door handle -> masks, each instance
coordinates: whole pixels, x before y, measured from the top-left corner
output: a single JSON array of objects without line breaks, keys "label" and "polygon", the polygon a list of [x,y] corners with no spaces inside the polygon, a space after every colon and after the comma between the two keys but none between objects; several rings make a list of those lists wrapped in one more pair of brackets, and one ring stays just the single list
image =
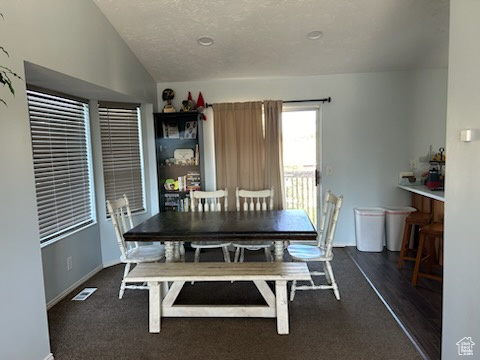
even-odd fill
[{"label": "door handle", "polygon": [[319,186],[320,180],[320,171],[317,169],[315,169],[315,186]]}]

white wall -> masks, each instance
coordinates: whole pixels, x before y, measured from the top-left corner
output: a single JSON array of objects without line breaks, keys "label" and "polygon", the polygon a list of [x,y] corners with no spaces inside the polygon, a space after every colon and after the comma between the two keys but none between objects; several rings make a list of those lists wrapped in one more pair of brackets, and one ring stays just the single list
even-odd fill
[{"label": "white wall", "polygon": [[[333,175],[329,176],[323,171],[323,188],[345,196],[336,239],[336,245],[355,245],[353,207],[404,205],[410,204],[410,194],[396,188],[399,172],[409,170],[409,161],[414,155],[414,149],[427,149],[429,144],[438,142],[439,135],[418,129],[414,122],[420,117],[427,128],[445,128],[445,112],[446,70],[430,71],[352,74],[305,77],[260,79],[222,80],[213,81],[166,83],[158,84],[158,93],[168,86],[176,91],[174,102],[178,109],[181,102],[191,90],[193,98],[201,91],[206,102],[211,103],[277,99],[288,100],[332,97],[332,102],[322,106],[323,136],[323,169],[328,165],[333,167]],[[424,92],[428,93],[429,101],[422,107]]]},{"label": "white wall", "polygon": [[[16,97],[12,97],[5,87],[0,88],[0,97],[8,102],[8,108],[0,104],[0,203],[0,227],[2,231],[2,250],[0,254],[0,284],[5,291],[0,299],[0,338],[1,358],[12,360],[46,359],[50,353],[46,307],[47,302],[102,265],[99,225],[95,225],[68,238],[40,249],[36,209],[29,123],[24,81],[15,80]],[[3,1],[0,10],[6,19],[0,22],[0,44],[10,53],[10,57],[0,56],[0,64],[9,67],[26,79],[25,68],[29,71],[27,80],[75,95],[108,100],[131,100],[156,104],[156,87],[153,80],[97,8],[91,1],[63,0]],[[68,254],[73,256],[73,270],[67,274],[65,261]],[[147,188],[152,189],[147,179]]]},{"label": "white wall", "polygon": [[479,218],[480,190],[478,183],[480,176],[480,132],[474,142],[466,143],[460,141],[460,130],[467,128],[480,130],[480,48],[477,43],[480,33],[480,2],[476,0],[450,1],[450,35],[447,126],[447,158],[445,220],[445,248],[442,358],[447,359],[462,358],[458,353],[456,342],[465,337],[471,337],[474,343],[472,359],[480,359],[480,313],[479,309],[480,287],[479,277],[480,271],[480,246],[478,226]]},{"label": "white wall", "polygon": [[[416,71],[412,73],[412,84],[410,109],[411,113],[410,117],[413,127],[410,135],[413,141],[411,145],[411,160],[415,160],[416,164],[415,176],[421,175],[422,171],[426,171],[430,168],[428,162],[422,162],[426,157],[429,151],[430,145],[435,153],[441,147],[445,148],[446,142],[446,119],[447,79],[448,74],[446,69],[440,70],[432,70]],[[411,169],[405,168],[406,172]]]}]

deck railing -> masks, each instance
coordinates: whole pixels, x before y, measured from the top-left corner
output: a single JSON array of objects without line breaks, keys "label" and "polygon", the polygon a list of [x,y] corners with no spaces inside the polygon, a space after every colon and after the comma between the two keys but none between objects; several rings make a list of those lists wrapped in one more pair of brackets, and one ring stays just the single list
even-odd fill
[{"label": "deck railing", "polygon": [[316,210],[316,204],[317,200],[316,197],[315,174],[314,170],[309,171],[307,170],[285,170],[284,174],[286,205],[286,209],[304,209],[311,219],[312,223],[316,225],[316,219],[317,215]]}]

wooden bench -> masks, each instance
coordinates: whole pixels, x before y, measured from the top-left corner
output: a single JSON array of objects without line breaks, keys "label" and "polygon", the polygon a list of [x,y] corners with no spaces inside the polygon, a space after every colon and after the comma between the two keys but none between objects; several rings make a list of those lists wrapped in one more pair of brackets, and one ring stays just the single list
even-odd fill
[{"label": "wooden bench", "polygon": [[[149,332],[159,334],[161,325],[161,317],[254,317],[277,318],[277,334],[289,334],[287,291],[287,281],[298,280],[312,280],[306,263],[289,263],[279,262],[269,263],[265,262],[229,263],[206,263],[143,263],[136,266],[126,277],[124,281],[129,282],[147,282],[149,290]],[[191,281],[253,281],[259,291],[266,301],[266,305],[235,305],[231,306],[219,305],[173,305],[185,282]],[[265,281],[275,281],[275,295],[268,285]],[[169,282],[173,282],[170,288],[165,285]],[[164,295],[162,289],[168,289]]]}]

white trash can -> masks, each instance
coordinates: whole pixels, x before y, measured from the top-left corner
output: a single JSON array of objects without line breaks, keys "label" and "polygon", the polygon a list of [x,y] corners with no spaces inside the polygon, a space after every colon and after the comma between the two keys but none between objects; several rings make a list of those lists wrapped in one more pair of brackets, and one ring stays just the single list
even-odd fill
[{"label": "white trash can", "polygon": [[381,208],[354,208],[355,222],[356,246],[359,251],[368,252],[382,252],[385,239],[385,209]]},{"label": "white trash can", "polygon": [[409,214],[416,211],[416,209],[412,207],[385,207],[386,215],[385,219],[386,223],[386,246],[389,251],[400,251],[403,234],[405,219]]}]

